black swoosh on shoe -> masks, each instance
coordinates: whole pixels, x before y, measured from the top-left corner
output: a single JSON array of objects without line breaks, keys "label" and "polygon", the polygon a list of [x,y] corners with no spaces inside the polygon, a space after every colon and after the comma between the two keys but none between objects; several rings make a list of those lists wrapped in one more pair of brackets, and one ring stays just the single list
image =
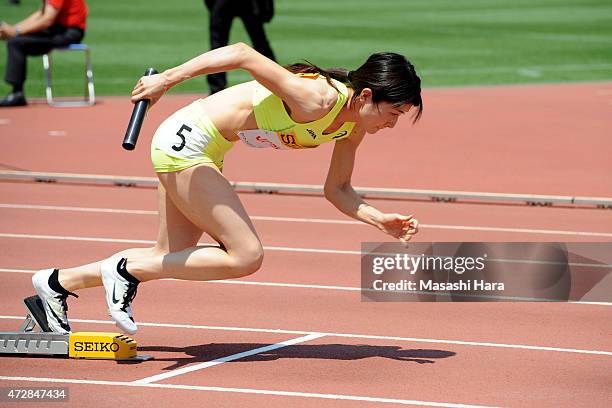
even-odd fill
[{"label": "black swoosh on shoe", "polygon": [[71,330],[70,326],[66,323],[61,320],[55,313],[53,309],[50,304],[46,301],[48,307],[52,315],[55,319],[60,325],[63,329],[69,332],[71,331]]},{"label": "black swoosh on shoe", "polygon": [[114,304],[118,304],[120,301],[118,298],[117,300],[115,294],[116,284],[114,284],[113,291],[112,300]]}]

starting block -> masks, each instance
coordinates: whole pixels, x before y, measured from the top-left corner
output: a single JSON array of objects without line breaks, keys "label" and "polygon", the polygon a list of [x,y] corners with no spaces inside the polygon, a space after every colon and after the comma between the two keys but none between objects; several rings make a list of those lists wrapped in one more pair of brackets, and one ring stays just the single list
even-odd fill
[{"label": "starting block", "polygon": [[[145,361],[153,358],[150,356],[137,354],[137,342],[133,339],[119,333],[89,332],[76,332],[68,334],[53,333],[49,328],[42,302],[37,295],[23,299],[28,313],[18,332],[10,333],[0,333],[0,354],[64,355],[71,358],[88,359],[101,359],[123,361]],[[36,326],[40,328],[40,332],[33,332]]]}]

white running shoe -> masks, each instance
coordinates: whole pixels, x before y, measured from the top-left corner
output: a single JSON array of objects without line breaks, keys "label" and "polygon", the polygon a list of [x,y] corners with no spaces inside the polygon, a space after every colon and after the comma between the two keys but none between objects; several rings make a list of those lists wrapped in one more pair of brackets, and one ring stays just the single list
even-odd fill
[{"label": "white running shoe", "polygon": [[37,294],[41,300],[43,304],[49,328],[54,332],[65,334],[71,333],[71,329],[68,321],[67,314],[68,308],[66,300],[68,296],[67,294],[58,293],[49,286],[49,278],[55,269],[41,270],[35,273],[32,278],[32,282]]},{"label": "white running shoe", "polygon": [[101,263],[101,273],[106,295],[106,299],[110,315],[118,327],[124,332],[129,334],[133,334],[137,331],[137,327],[132,316],[131,303],[136,295],[138,283],[130,281],[120,274],[118,270],[125,270],[125,266],[128,261],[124,258],[109,258]]}]

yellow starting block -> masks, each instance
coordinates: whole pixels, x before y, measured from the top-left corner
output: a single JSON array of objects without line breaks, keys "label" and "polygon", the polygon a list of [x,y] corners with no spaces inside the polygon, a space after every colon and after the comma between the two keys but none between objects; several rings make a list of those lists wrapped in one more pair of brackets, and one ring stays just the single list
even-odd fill
[{"label": "yellow starting block", "polygon": [[77,332],[69,335],[69,342],[68,357],[73,358],[106,359],[119,360],[141,360],[145,357],[138,358],[137,353],[137,342],[133,339],[127,336],[117,333],[87,332]]},{"label": "yellow starting block", "polygon": [[[102,359],[124,361],[143,361],[152,359],[151,356],[137,354],[137,342],[133,339],[119,333],[89,332],[76,332],[67,334],[50,333],[41,301],[36,295],[23,300],[29,312],[18,333],[0,333],[0,354],[31,354],[54,355],[66,355],[71,358],[86,359]],[[32,332],[36,325],[40,326],[41,332]]]}]

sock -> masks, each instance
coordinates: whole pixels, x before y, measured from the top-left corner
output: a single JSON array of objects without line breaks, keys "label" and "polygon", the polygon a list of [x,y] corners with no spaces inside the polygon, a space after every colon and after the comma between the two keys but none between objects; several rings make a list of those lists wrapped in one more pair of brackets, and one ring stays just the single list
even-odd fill
[{"label": "sock", "polygon": [[117,270],[118,274],[128,281],[135,284],[139,284],[141,280],[139,280],[128,272],[126,268],[127,262],[127,258],[122,258],[117,265]]},{"label": "sock", "polygon": [[13,85],[13,93],[23,93],[23,84],[21,85]]},{"label": "sock", "polygon": [[61,285],[59,282],[58,277],[59,273],[59,269],[54,269],[48,280],[48,283],[51,289],[61,294],[66,295],[71,295],[77,297],[79,297],[78,296],[68,291],[63,287]]}]

